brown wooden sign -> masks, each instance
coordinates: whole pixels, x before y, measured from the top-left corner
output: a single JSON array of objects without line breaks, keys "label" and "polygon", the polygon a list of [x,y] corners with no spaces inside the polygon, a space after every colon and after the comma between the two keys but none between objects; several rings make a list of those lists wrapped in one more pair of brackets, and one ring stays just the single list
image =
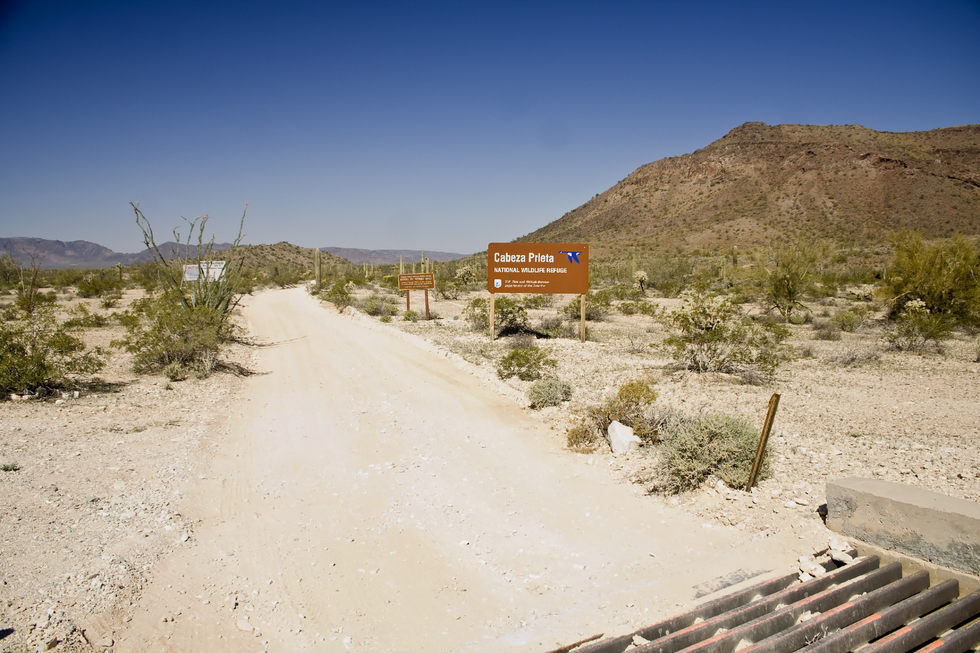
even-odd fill
[{"label": "brown wooden sign", "polygon": [[398,289],[401,291],[434,289],[434,274],[430,273],[419,273],[415,274],[398,274]]},{"label": "brown wooden sign", "polygon": [[581,294],[587,293],[589,285],[588,265],[589,261],[588,244],[546,243],[491,243],[488,247],[488,289],[490,293],[536,293]]}]

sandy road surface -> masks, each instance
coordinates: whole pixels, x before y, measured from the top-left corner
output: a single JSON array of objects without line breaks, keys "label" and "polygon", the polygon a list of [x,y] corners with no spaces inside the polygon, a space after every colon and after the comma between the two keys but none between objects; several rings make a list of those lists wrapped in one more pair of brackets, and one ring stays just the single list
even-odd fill
[{"label": "sandy road surface", "polygon": [[561,448],[562,437],[450,358],[420,348],[380,326],[341,316],[298,289],[256,295],[245,310],[250,330],[262,346],[254,375],[219,434],[213,464],[185,493],[184,515],[200,519],[189,544],[156,566],[132,620],[113,651],[466,651],[547,650],[598,633],[626,632],[674,611],[721,577],[747,572],[790,571],[794,558],[818,545],[788,531],[766,538],[695,522],[661,499],[643,496],[637,487],[617,483],[608,472]]}]

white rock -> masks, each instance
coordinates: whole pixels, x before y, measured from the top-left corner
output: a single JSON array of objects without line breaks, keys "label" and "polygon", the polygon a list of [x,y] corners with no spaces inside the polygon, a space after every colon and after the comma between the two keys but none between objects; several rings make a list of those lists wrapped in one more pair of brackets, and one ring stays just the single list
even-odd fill
[{"label": "white rock", "polygon": [[832,549],[830,552],[831,558],[835,561],[844,564],[849,564],[853,562],[853,558],[849,554],[842,551],[834,550]]},{"label": "white rock", "polygon": [[609,441],[612,452],[615,454],[636,450],[639,448],[641,441],[639,437],[634,434],[633,429],[614,420],[609,426],[607,430],[607,437]]}]

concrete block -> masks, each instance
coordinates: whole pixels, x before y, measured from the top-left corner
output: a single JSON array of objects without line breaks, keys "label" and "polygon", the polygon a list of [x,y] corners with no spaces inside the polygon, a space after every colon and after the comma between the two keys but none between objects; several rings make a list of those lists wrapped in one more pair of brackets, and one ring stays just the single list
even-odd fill
[{"label": "concrete block", "polygon": [[846,478],[827,483],[827,526],[832,530],[881,547],[974,575],[980,575],[980,504],[893,482],[861,478]]}]

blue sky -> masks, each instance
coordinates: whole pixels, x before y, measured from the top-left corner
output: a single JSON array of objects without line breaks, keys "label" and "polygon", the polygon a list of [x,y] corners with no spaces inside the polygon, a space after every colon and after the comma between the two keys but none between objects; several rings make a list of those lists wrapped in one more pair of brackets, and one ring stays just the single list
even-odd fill
[{"label": "blue sky", "polygon": [[143,247],[129,202],[137,200],[159,236],[188,219],[207,213],[217,241],[231,240],[247,202],[246,243],[288,242],[309,247],[405,248],[471,253],[534,231],[603,191],[646,162],[695,151],[743,123],[859,124],[882,131],[913,131],[980,122],[980,2],[607,2],[376,3],[107,0],[0,1],[0,235],[95,241],[122,253]]}]

